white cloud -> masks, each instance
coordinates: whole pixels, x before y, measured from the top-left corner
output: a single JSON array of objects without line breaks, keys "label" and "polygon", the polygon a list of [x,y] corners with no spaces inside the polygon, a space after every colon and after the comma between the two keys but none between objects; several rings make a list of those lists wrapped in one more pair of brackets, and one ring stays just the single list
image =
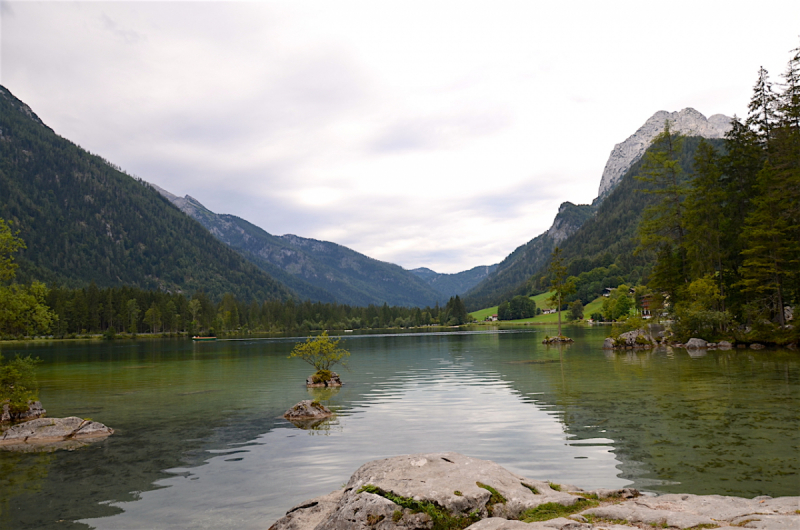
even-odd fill
[{"label": "white cloud", "polygon": [[512,250],[548,228],[561,201],[586,202],[593,200],[608,153],[658,110],[679,110],[689,105],[706,114],[744,114],[758,67],[764,64],[776,80],[796,42],[800,5],[791,1],[763,2],[759,9],[774,14],[766,25],[752,24],[751,6],[675,1],[668,8],[639,2],[411,2],[35,2],[2,2],[0,81],[61,135],[176,194],[191,194],[216,212],[238,214],[268,231],[332,240],[379,259],[451,273],[500,260]]}]

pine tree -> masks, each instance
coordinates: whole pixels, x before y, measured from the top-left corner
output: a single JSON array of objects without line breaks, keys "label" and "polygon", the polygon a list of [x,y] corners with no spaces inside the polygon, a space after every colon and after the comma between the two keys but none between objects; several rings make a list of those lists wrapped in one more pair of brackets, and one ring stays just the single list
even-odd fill
[{"label": "pine tree", "polygon": [[748,106],[748,116],[746,125],[756,133],[762,144],[769,151],[771,137],[773,129],[777,122],[777,97],[770,82],[767,70],[761,67],[758,74],[758,79],[753,90],[753,95]]},{"label": "pine tree", "polygon": [[657,195],[660,199],[644,210],[639,228],[640,243],[637,252],[652,251],[656,256],[656,263],[653,269],[651,282],[654,287],[669,294],[672,299],[676,299],[681,285],[688,281],[688,267],[685,244],[684,200],[687,188],[678,157],[682,150],[683,136],[671,133],[669,121],[666,121],[664,131],[653,140],[651,147],[646,153],[642,170],[636,178],[649,184],[649,188],[644,191]]},{"label": "pine tree", "polygon": [[767,162],[759,175],[759,194],[754,200],[754,210],[748,215],[742,236],[747,245],[742,252],[744,259],[741,269],[742,279],[740,283],[743,290],[755,296],[754,303],[758,312],[768,311],[770,316],[774,316],[781,327],[785,326],[784,309],[786,284],[795,281],[798,273],[798,253],[800,244],[793,235],[797,233],[799,220],[789,218],[779,213],[786,199],[779,173]]}]

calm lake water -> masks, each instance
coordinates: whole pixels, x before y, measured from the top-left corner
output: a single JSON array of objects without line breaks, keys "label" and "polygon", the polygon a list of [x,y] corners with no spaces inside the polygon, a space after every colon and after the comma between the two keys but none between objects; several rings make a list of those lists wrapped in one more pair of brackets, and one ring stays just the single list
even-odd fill
[{"label": "calm lake water", "polygon": [[[0,528],[95,528],[101,529],[266,528],[295,503],[339,488],[361,464],[373,459],[415,452],[454,451],[494,461],[522,475],[587,487],[632,487],[654,492],[745,495],[800,495],[800,355],[791,351],[731,350],[692,354],[679,350],[605,352],[600,348],[608,328],[571,328],[568,332],[577,343],[560,348],[540,344],[549,327],[523,330],[347,336],[345,345],[352,353],[348,370],[339,370],[346,384],[337,392],[308,391],[303,383],[311,367],[286,357],[298,339],[243,340],[194,343],[183,340],[4,346],[3,355],[28,354],[40,357],[40,398],[51,417],[76,415],[102,422],[117,430],[109,439],[77,450],[40,454],[0,453]],[[320,396],[338,415],[318,430],[300,430],[280,416],[294,402]]]}]

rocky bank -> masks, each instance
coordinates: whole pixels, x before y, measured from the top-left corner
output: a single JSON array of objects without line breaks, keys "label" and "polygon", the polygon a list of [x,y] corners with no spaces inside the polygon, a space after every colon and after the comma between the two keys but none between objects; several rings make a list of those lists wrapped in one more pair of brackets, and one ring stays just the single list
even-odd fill
[{"label": "rocky bank", "polygon": [[718,528],[733,530],[741,527],[764,530],[795,530],[800,527],[800,497],[760,497],[749,499],[711,495],[680,495],[644,496],[632,489],[586,491],[575,486],[530,479],[514,474],[493,462],[472,458],[456,453],[432,453],[401,456],[370,462],[359,468],[342,489],[299,504],[271,526],[269,530],[336,530],[445,529],[496,530],[507,529],[550,530],[621,530],[663,528],[685,529]]}]

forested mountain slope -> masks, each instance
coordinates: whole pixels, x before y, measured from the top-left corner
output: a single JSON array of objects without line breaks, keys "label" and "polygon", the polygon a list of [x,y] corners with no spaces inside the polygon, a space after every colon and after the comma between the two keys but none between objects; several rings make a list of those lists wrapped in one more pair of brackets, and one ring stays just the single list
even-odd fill
[{"label": "forested mountain slope", "polygon": [[35,279],[77,288],[93,281],[100,287],[123,285],[189,293],[202,290],[216,298],[229,291],[241,299],[286,299],[291,291],[218,241],[198,223],[182,213],[148,184],[128,176],[104,160],[54,133],[31,110],[4,87],[0,87],[0,217],[10,220],[27,246],[18,256],[20,282]]},{"label": "forested mountain slope", "polygon": [[179,197],[155,186],[158,190],[184,212],[198,221],[216,237],[256,265],[293,289],[304,299],[363,306],[371,304],[424,307],[447,301],[448,297],[430,286],[411,272],[397,265],[376,260],[338,244],[291,235],[275,236],[245,220],[232,215],[214,213],[190,196]]},{"label": "forested mountain slope", "polygon": [[494,272],[464,295],[464,302],[469,311],[496,305],[510,298],[520,285],[524,285],[532,275],[540,271],[549,258],[553,248],[578,230],[594,213],[596,207],[589,205],[576,205],[566,202],[561,205],[551,228],[514,251],[499,264]]},{"label": "forested mountain slope", "polygon": [[478,266],[468,270],[453,274],[439,273],[424,267],[417,268],[410,271],[416,275],[437,291],[448,297],[459,295],[463,294],[472,288],[494,271],[497,267],[497,264],[488,266]]},{"label": "forested mountain slope", "polygon": [[[618,184],[598,207],[596,215],[589,219],[573,234],[560,244],[563,259],[569,264],[568,274],[574,275],[616,263],[625,280],[634,283],[640,279],[650,265],[652,257],[643,254],[635,257],[634,252],[638,244],[637,231],[643,210],[654,201],[655,196],[644,192],[650,185],[635,178],[640,172],[643,162],[641,158],[626,172]],[[684,180],[688,181],[693,175],[693,161],[701,137],[686,137],[679,158]],[[705,139],[719,151],[724,149],[724,139]]]}]

